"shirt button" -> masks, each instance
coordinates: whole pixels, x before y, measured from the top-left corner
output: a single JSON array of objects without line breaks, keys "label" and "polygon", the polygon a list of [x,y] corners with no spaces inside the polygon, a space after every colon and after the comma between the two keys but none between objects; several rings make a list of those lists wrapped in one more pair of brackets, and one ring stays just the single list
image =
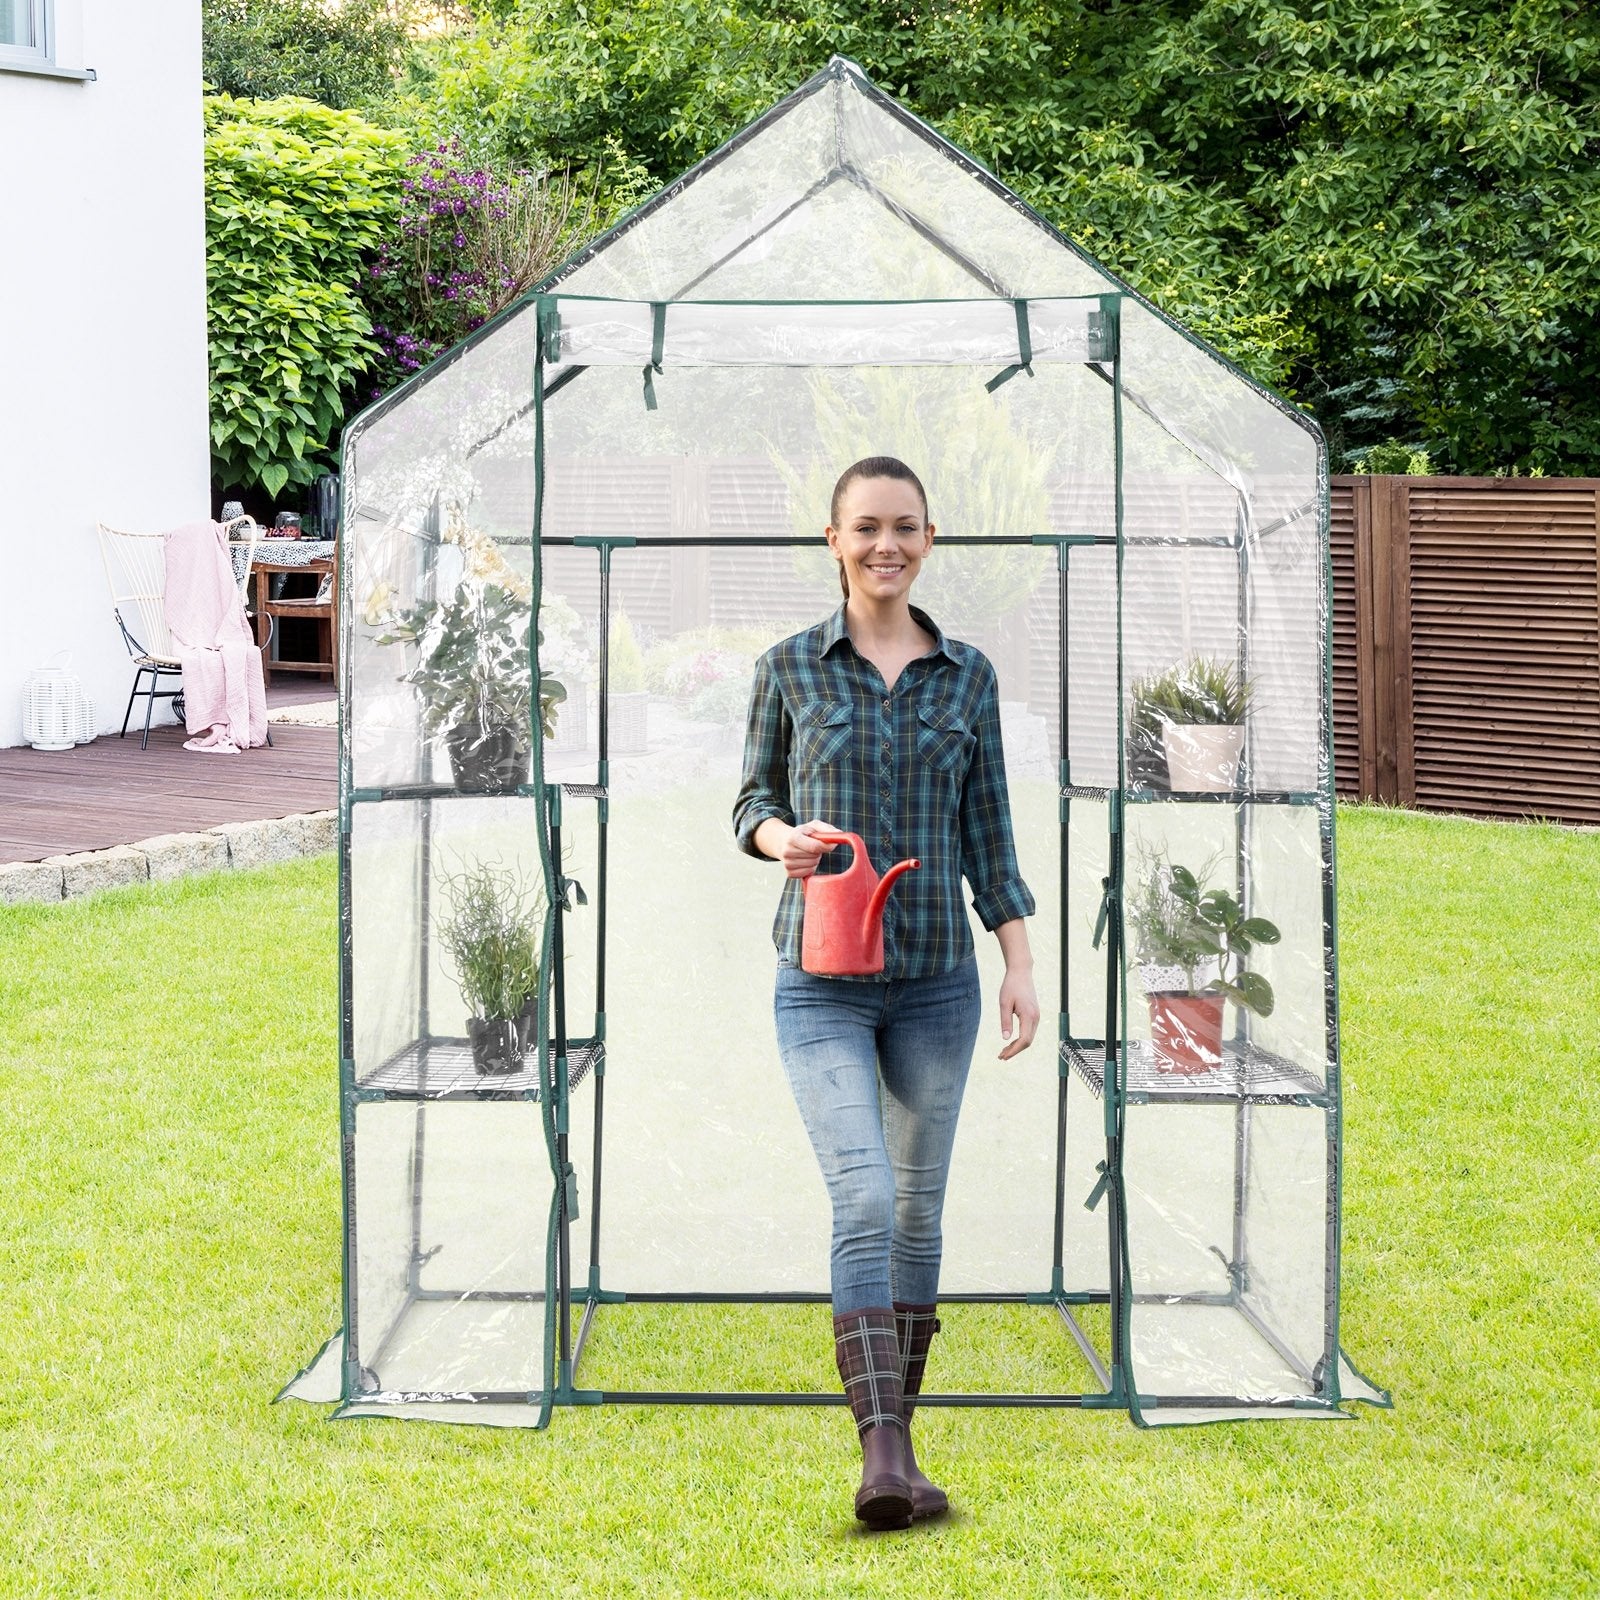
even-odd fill
[{"label": "shirt button", "polygon": [[891,698],[885,697],[882,703],[883,709],[888,712],[891,708]]}]

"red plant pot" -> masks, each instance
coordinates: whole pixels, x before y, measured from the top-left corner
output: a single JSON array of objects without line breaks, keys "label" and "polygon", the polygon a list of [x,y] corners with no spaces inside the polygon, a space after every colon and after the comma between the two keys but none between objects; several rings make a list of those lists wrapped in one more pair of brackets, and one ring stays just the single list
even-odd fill
[{"label": "red plant pot", "polygon": [[1221,1067],[1224,996],[1160,993],[1149,996],[1152,1040],[1157,1071],[1185,1075],[1201,1074]]}]

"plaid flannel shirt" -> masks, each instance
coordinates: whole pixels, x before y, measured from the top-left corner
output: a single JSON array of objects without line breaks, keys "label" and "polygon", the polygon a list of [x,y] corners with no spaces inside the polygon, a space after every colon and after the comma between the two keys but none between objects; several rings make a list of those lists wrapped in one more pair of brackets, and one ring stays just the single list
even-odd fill
[{"label": "plaid flannel shirt", "polygon": [[[910,615],[936,639],[933,650],[907,664],[890,692],[878,668],[857,652],[847,632],[843,605],[830,619],[773,646],[756,662],[740,787],[732,815],[739,848],[765,861],[753,838],[761,821],[773,816],[791,825],[814,817],[861,836],[879,874],[897,860],[916,856],[922,868],[899,879],[886,904],[884,973],[855,981],[879,981],[937,975],[959,964],[974,948],[959,881],[965,876],[973,892],[973,906],[987,930],[1034,912],[1035,902],[1019,871],[1012,832],[994,668],[980,650],[947,637],[915,606]],[[793,966],[801,965],[802,881],[791,879],[784,884],[773,932],[777,949]],[[850,849],[837,848],[820,859],[819,873],[839,872],[849,866]]]}]

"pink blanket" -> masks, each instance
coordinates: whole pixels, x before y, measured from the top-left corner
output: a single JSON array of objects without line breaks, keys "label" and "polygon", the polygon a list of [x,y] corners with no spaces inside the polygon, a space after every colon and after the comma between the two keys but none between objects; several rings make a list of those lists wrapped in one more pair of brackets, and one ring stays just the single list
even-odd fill
[{"label": "pink blanket", "polygon": [[228,754],[267,743],[263,663],[248,622],[221,525],[207,521],[188,525],[166,534],[164,605],[173,650],[182,667],[187,732],[202,736],[186,741],[186,748]]}]

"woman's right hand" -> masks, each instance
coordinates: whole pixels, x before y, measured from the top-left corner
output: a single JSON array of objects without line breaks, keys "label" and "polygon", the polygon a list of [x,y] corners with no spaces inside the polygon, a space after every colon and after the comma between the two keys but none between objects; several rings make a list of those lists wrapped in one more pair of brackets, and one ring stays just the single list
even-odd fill
[{"label": "woman's right hand", "polygon": [[824,842],[812,836],[816,833],[836,832],[832,825],[814,818],[791,829],[783,844],[779,859],[788,877],[803,879],[813,875],[822,856],[837,848],[836,844]]}]

